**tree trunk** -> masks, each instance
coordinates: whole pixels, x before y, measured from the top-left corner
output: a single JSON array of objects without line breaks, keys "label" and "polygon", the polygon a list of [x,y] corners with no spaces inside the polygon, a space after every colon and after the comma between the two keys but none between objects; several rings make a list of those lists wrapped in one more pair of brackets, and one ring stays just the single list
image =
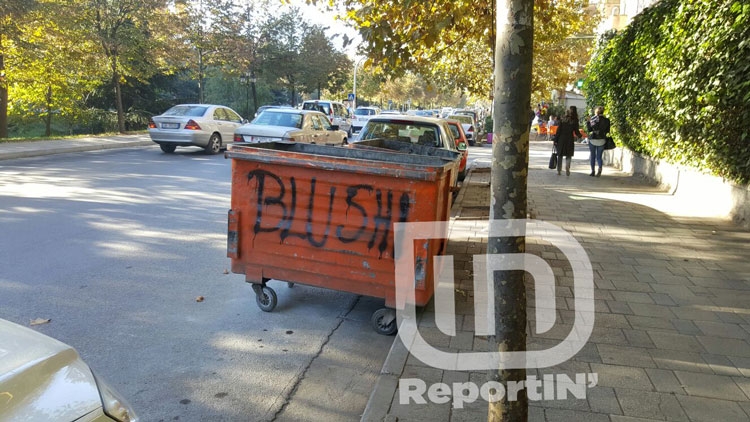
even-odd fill
[{"label": "tree trunk", "polygon": [[[526,219],[527,210],[527,186],[529,131],[529,120],[533,50],[533,0],[497,0],[496,8],[497,32],[495,55],[495,70],[493,128],[493,154],[491,180],[491,219],[496,220]],[[525,272],[517,270],[503,270],[493,272],[495,315],[495,332],[490,341],[496,352],[524,352],[526,348],[526,303]],[[515,398],[506,393],[500,401],[489,403],[488,421],[524,422],[528,420],[528,399],[525,387]],[[488,254],[521,254],[525,252],[525,232],[516,237],[497,237],[488,239]],[[508,369],[501,363],[497,370],[490,373],[490,380],[499,382],[504,386],[513,381],[526,383],[526,368]]]},{"label": "tree trunk", "polygon": [[115,71],[113,75],[113,81],[115,93],[115,99],[117,114],[117,119],[118,131],[121,133],[125,133],[125,124],[123,104],[122,105],[121,85],[119,79],[119,72]]},{"label": "tree trunk", "polygon": [[7,119],[8,101],[8,93],[5,73],[4,58],[2,51],[2,34],[0,34],[0,139],[8,137],[8,123]]},{"label": "tree trunk", "polygon": [[45,136],[50,138],[51,134],[51,130],[52,110],[52,87],[48,85],[48,89],[46,95],[46,108],[47,112],[46,119]]}]

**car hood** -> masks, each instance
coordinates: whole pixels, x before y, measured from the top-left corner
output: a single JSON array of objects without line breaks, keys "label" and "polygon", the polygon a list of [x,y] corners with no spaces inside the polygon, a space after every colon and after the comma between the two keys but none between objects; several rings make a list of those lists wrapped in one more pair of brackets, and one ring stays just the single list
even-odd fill
[{"label": "car hood", "polygon": [[288,133],[300,130],[300,129],[282,126],[262,125],[243,125],[236,129],[235,132],[242,135],[264,136],[269,137],[282,137]]},{"label": "car hood", "polygon": [[96,382],[90,369],[80,358],[74,349],[63,343],[25,327],[0,319],[0,415],[9,420],[41,420],[72,421],[94,411],[102,406]]}]

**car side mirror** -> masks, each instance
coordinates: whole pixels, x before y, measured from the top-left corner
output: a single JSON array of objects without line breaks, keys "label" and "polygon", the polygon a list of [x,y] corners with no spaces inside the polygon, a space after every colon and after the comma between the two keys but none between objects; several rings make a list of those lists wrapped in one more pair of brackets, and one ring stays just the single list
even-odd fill
[{"label": "car side mirror", "polygon": [[461,141],[463,142],[459,142],[457,146],[458,151],[463,151],[467,150],[467,146],[465,142]]},{"label": "car side mirror", "polygon": [[330,125],[329,130],[334,131],[340,130],[339,129],[339,125]]}]

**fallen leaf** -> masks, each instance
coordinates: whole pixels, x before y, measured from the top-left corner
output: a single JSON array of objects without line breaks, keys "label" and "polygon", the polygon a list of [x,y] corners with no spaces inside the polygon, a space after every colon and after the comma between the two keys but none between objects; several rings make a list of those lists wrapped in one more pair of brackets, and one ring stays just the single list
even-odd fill
[{"label": "fallen leaf", "polygon": [[205,298],[203,296],[199,296],[196,298],[196,302],[203,302]]},{"label": "fallen leaf", "polygon": [[32,326],[44,324],[51,322],[51,319],[37,318],[35,319],[30,321],[30,325]]}]

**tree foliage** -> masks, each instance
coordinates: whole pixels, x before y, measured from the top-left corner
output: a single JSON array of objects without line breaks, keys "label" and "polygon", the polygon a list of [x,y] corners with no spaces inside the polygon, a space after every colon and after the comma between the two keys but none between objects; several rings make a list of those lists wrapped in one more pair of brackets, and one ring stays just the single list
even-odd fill
[{"label": "tree foliage", "polygon": [[689,165],[741,183],[750,183],[750,57],[750,4],[737,0],[707,2],[700,0],[663,0],[636,17],[625,31],[603,37],[587,70],[588,76],[584,86],[590,104],[604,105],[611,117],[614,135],[631,150],[675,163]]},{"label": "tree foliage", "polygon": [[[251,75],[258,80],[251,89],[259,104],[286,102],[321,89],[323,95],[343,96],[350,85],[352,63],[346,56],[334,48],[324,27],[307,23],[301,15],[279,14],[280,0],[31,0],[0,2],[0,138],[7,136],[8,121],[3,118],[9,104],[11,127],[47,125],[47,132],[71,133],[92,128],[123,130],[143,126],[143,115],[161,113],[167,107],[180,102],[213,102],[228,105],[249,114],[250,86],[240,84],[240,76]],[[64,131],[56,121],[65,123]]]},{"label": "tree foliage", "polygon": [[[400,75],[408,71],[423,75],[427,79],[444,87],[453,87],[486,97],[492,90],[493,54],[495,35],[495,2],[479,0],[453,0],[382,2],[378,0],[338,0],[346,6],[346,16],[360,32],[364,40],[363,51],[382,72],[389,75]],[[548,98],[552,89],[563,89],[581,69],[573,64],[586,63],[592,42],[588,38],[571,39],[572,36],[591,32],[598,22],[591,10],[587,9],[588,0],[535,0],[534,5],[536,24],[534,34],[534,59],[532,96],[536,99]]]}]

